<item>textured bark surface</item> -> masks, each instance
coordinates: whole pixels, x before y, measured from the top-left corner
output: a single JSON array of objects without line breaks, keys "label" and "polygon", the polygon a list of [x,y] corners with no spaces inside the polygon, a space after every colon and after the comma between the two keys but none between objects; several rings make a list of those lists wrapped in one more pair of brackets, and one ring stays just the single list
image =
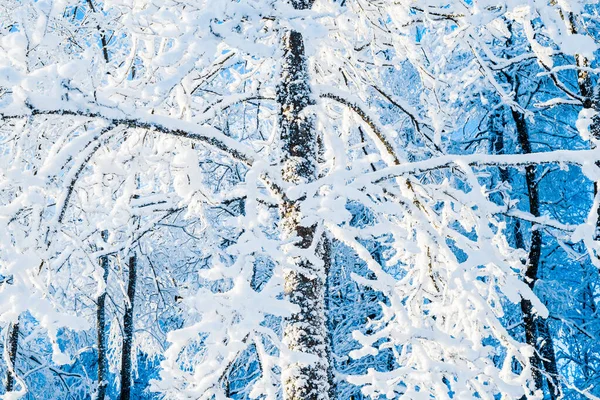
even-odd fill
[{"label": "textured bark surface", "polygon": [[324,271],[326,276],[325,281],[325,313],[327,334],[326,351],[328,363],[328,369],[327,371],[329,390],[328,394],[330,399],[337,399],[337,386],[335,378],[335,373],[333,351],[333,341],[334,323],[330,317],[331,313],[330,294],[330,273],[332,264],[331,241],[326,235],[323,235],[318,251],[318,255],[322,258],[324,265]]},{"label": "textured bark surface", "polygon": [[[11,363],[13,370],[16,371],[16,364],[18,348],[19,326],[18,322],[11,326],[10,334],[8,344],[9,348],[8,351],[9,359]],[[16,382],[15,376],[7,369],[6,389],[6,393],[14,390],[15,380]]]},{"label": "textured bark surface", "polygon": [[[298,400],[329,399],[328,375],[330,374],[328,358],[328,346],[325,311],[325,264],[314,265],[301,253],[308,250],[315,239],[315,226],[302,226],[300,222],[301,216],[298,201],[285,200],[280,207],[281,229],[284,237],[297,239],[293,256],[293,267],[285,273],[284,291],[288,299],[299,308],[299,312],[295,313],[287,320],[284,330],[284,341],[292,351],[307,353],[313,357],[303,362],[292,360],[285,366],[283,373],[283,384],[284,398],[288,400]],[[284,34],[283,43],[284,56],[282,61],[281,80],[277,90],[277,97],[279,108],[279,124],[282,147],[282,173],[285,181],[294,185],[315,180],[317,149],[317,140],[312,117],[305,112],[312,102],[302,33],[290,30]],[[293,0],[292,4],[296,10],[311,8],[312,1]]]},{"label": "textured bark surface", "polygon": [[131,364],[133,335],[134,328],[133,319],[134,310],[135,288],[137,277],[137,260],[135,254],[129,257],[129,270],[127,294],[129,300],[129,304],[125,308],[123,327],[122,360],[121,364],[120,379],[121,385],[120,400],[130,400],[131,396],[131,380],[132,362]]},{"label": "textured bark surface", "polygon": [[[105,308],[106,294],[105,291],[97,298],[97,338],[98,358],[97,377],[98,383],[97,400],[104,400],[106,396],[107,380],[106,371],[107,373],[107,363],[106,356],[107,352],[106,333]],[[109,273],[108,262],[108,256],[105,255],[100,257],[99,262],[103,272],[103,280],[106,288]],[[106,242],[108,238],[108,233],[104,230],[102,233],[102,239]]]}]

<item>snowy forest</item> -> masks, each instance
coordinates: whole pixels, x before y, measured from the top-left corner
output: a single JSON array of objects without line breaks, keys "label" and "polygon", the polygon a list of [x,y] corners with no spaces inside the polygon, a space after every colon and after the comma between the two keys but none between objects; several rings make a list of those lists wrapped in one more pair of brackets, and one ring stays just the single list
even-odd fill
[{"label": "snowy forest", "polygon": [[600,2],[596,0],[0,0],[0,399],[169,399],[354,400],[367,399],[600,400],[600,62]]}]

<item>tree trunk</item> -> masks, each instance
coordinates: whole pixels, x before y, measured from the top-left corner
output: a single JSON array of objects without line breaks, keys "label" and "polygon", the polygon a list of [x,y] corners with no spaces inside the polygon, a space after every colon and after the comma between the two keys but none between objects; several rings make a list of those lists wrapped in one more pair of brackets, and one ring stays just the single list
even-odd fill
[{"label": "tree trunk", "polygon": [[[106,293],[106,286],[108,278],[109,269],[108,264],[108,255],[100,256],[100,265],[103,271],[103,279],[105,287],[104,292],[97,298],[97,338],[98,358],[97,377],[98,383],[97,400],[104,400],[106,395],[107,382],[107,378],[106,374],[107,370],[106,352],[107,354],[106,334],[105,307]],[[108,235],[107,231],[103,231],[101,235],[105,243],[108,239]]]},{"label": "tree trunk", "polygon": [[328,368],[327,372],[329,388],[329,399],[337,399],[336,392],[337,387],[335,379],[335,368],[333,354],[333,341],[334,323],[331,317],[330,293],[332,258],[331,248],[332,244],[331,240],[325,235],[323,235],[318,252],[319,256],[323,259],[325,272],[326,276],[325,281],[325,312],[327,335],[326,349],[328,364]]},{"label": "tree trunk", "polygon": [[537,319],[537,326],[538,336],[541,340],[539,344],[540,349],[539,349],[544,369],[546,373],[546,380],[551,400],[555,400],[559,398],[562,393],[560,385],[555,353],[552,337],[550,333],[547,320],[539,317]]},{"label": "tree trunk", "polygon": [[[547,320],[538,316],[534,311],[530,301],[522,298],[521,303],[527,343],[535,349],[531,361],[533,368],[533,376],[536,388],[543,389],[543,383],[542,370],[546,372],[546,378],[550,399],[555,400],[560,394],[560,388],[558,384],[558,373],[553,343],[549,330]],[[540,262],[542,243],[542,236],[540,231],[532,225],[531,241],[526,272],[525,274],[529,287],[533,290],[537,281]],[[533,216],[540,217],[539,202],[539,194],[536,179],[536,168],[532,165],[527,165],[525,169],[526,186],[528,191],[529,211]],[[518,141],[524,153],[529,154],[533,152],[529,138],[529,133],[525,118],[521,113],[511,110],[512,116],[516,126]]]},{"label": "tree trunk", "polygon": [[122,358],[120,376],[121,387],[120,400],[130,400],[131,394],[131,380],[132,364],[131,360],[132,354],[132,346],[134,326],[133,319],[135,292],[135,288],[137,277],[137,260],[135,254],[129,257],[129,272],[127,294],[128,302],[125,306],[124,324],[123,331]]},{"label": "tree trunk", "polygon": [[12,367],[12,373],[10,368],[7,368],[6,388],[6,392],[10,392],[14,390],[14,387],[16,379],[16,361],[18,349],[19,323],[19,321],[13,325],[9,332],[8,351],[9,360]]},{"label": "tree trunk", "polygon": [[[327,334],[325,312],[325,279],[326,273],[324,263],[313,264],[305,254],[315,239],[315,226],[306,227],[301,225],[301,215],[298,202],[285,199],[280,207],[281,227],[283,237],[297,239],[290,257],[294,266],[285,272],[284,292],[290,302],[298,306],[298,312],[293,313],[287,320],[284,329],[284,341],[291,351],[304,353],[313,356],[309,359],[289,359],[282,372],[284,398],[288,400],[325,400],[329,399]],[[282,62],[281,81],[277,89],[277,97],[279,108],[279,124],[282,146],[282,174],[285,181],[292,184],[298,184],[314,181],[316,171],[317,141],[312,117],[304,114],[307,107],[312,104],[307,65],[302,34],[296,31],[287,31],[283,37],[284,56]],[[296,10],[308,9],[313,5],[311,0],[292,0],[292,4]]]}]

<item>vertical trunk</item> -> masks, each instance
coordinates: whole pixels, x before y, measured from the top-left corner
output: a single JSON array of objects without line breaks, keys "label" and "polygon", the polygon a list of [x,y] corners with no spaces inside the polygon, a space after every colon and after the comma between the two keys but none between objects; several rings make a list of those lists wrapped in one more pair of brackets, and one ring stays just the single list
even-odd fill
[{"label": "vertical trunk", "polygon": [[[492,139],[491,148],[494,154],[505,154],[504,141],[504,119],[503,114],[500,109],[500,112],[494,112],[490,117],[488,125],[488,129],[492,135]],[[509,173],[508,169],[504,167],[499,167],[499,176],[501,181],[508,183],[510,179]]]},{"label": "vertical trunk", "polygon": [[[287,320],[284,330],[284,340],[291,351],[307,353],[313,357],[301,361],[293,359],[289,361],[282,371],[284,398],[288,400],[325,400],[329,398],[327,346],[327,334],[325,312],[325,269],[323,263],[316,264],[309,261],[305,254],[315,239],[315,226],[306,227],[301,225],[301,215],[298,202],[286,199],[280,207],[282,233],[284,237],[298,239],[290,256],[293,266],[285,274],[284,291],[289,301],[299,307]],[[292,184],[298,184],[313,181],[315,177],[316,165],[316,135],[311,116],[305,115],[306,109],[312,102],[302,33],[295,31],[289,31],[284,34],[283,41],[284,56],[282,61],[281,82],[277,89],[277,97],[279,108],[279,124],[282,146],[282,174],[285,181]],[[292,0],[293,7],[298,10],[309,9],[312,5],[312,0]]]},{"label": "vertical trunk", "polygon": [[14,390],[14,387],[16,379],[16,361],[18,349],[19,323],[19,321],[13,325],[9,332],[8,349],[8,354],[11,366],[11,368],[7,368],[6,392],[10,392]]},{"label": "vertical trunk", "polygon": [[539,338],[541,342],[539,345],[540,347],[540,353],[544,369],[546,373],[546,380],[551,400],[557,400],[561,395],[561,389],[558,377],[559,377],[558,372],[553,342],[546,319],[541,318],[537,318],[537,329]]},{"label": "vertical trunk", "polygon": [[[586,288],[583,293],[583,297],[582,302],[583,305],[582,316],[587,319],[583,321],[584,325],[587,324],[590,319],[597,315],[597,307],[594,299],[595,299],[594,290],[588,281]],[[594,375],[595,371],[592,366],[593,364],[590,358],[590,353],[594,354],[592,349],[588,349],[583,352],[583,364],[581,365],[584,379],[589,381]]]},{"label": "vertical trunk", "polygon": [[[106,332],[105,306],[106,294],[106,286],[108,278],[109,269],[108,262],[108,256],[102,256],[99,261],[103,272],[103,279],[105,286],[105,291],[97,298],[97,340],[98,356],[97,379],[98,383],[97,400],[104,400],[106,396],[106,391],[108,383],[107,378],[107,361],[106,357],[107,353]],[[102,53],[105,62],[109,64],[108,42],[105,34],[99,25],[97,28],[100,33]],[[97,12],[92,0],[87,0],[87,4],[93,13]],[[101,236],[105,243],[108,239],[108,231],[102,231]]]},{"label": "vertical trunk", "polygon": [[[329,398],[333,399],[337,398],[337,384],[335,375],[334,348],[334,342],[333,338],[335,326],[335,322],[331,310],[331,295],[332,275],[331,270],[333,265],[332,252],[333,242],[325,232],[322,237],[317,250],[317,254],[324,264],[325,280],[325,322],[327,333],[327,337],[326,351],[328,363],[328,368],[327,372],[329,388]],[[317,163],[321,163],[326,161],[325,154],[325,145],[323,135],[317,135]]]},{"label": "vertical trunk", "polygon": [[323,235],[318,254],[323,259],[325,272],[326,276],[325,281],[325,314],[327,334],[326,353],[327,353],[328,367],[327,374],[329,386],[329,398],[333,399],[337,398],[336,393],[335,371],[333,357],[333,341],[334,323],[331,318],[330,293],[330,273],[332,264],[331,249],[331,240],[325,235]]},{"label": "vertical trunk", "polygon": [[[103,57],[106,63],[110,62],[109,61],[108,47],[108,42],[106,36],[106,35],[102,30],[100,26],[97,26],[97,28],[100,33],[101,45]],[[92,12],[96,13],[97,11],[92,1],[91,0],[87,0],[87,3],[90,8]]]},{"label": "vertical trunk", "polygon": [[[105,313],[106,285],[107,283],[109,270],[108,265],[108,256],[105,255],[100,257],[100,265],[103,271],[103,279],[105,287],[104,292],[97,298],[97,340],[98,356],[97,379],[98,381],[97,400],[104,400],[106,395],[107,381],[106,373],[107,369],[106,352],[106,330]],[[103,240],[106,242],[108,238],[108,235],[107,231],[103,231],[101,235]]]},{"label": "vertical trunk", "polygon": [[121,387],[120,400],[130,400],[131,394],[131,379],[132,365],[131,361],[132,353],[132,346],[134,326],[133,321],[135,292],[135,288],[137,277],[137,260],[135,254],[129,257],[129,272],[127,293],[128,301],[125,308],[123,335],[121,371],[120,374]]},{"label": "vertical trunk", "polygon": [[[552,338],[549,331],[547,320],[538,316],[534,311],[530,301],[522,298],[521,305],[522,309],[527,343],[536,350],[531,360],[533,367],[533,376],[537,388],[542,390],[543,384],[542,370],[546,372],[546,379],[551,400],[556,399],[560,394],[560,389],[558,381],[556,361]],[[537,281],[541,255],[542,241],[541,232],[533,226],[527,268],[525,273],[528,285],[533,290]],[[536,171],[534,166],[528,165],[525,169],[525,174],[529,203],[529,211],[533,216],[540,217],[539,202],[539,194],[536,179]],[[532,153],[527,124],[524,116],[517,111],[511,110],[516,127],[518,141],[524,153],[528,154]]]}]

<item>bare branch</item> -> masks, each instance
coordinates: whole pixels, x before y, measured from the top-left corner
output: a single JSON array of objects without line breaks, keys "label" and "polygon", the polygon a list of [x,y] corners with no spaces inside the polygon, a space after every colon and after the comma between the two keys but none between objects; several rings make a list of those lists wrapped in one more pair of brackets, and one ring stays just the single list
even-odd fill
[{"label": "bare branch", "polygon": [[[31,116],[48,116],[53,115],[103,119],[111,125],[116,126],[120,125],[130,128],[145,129],[201,142],[250,166],[255,158],[255,152],[251,149],[226,135],[218,129],[207,125],[200,125],[168,117],[144,113],[143,116],[134,116],[121,110],[99,105],[95,103],[87,104],[85,108],[77,108],[65,101],[53,101],[56,99],[43,99],[43,106],[27,103],[28,111],[10,114],[0,112],[0,120],[19,118],[25,118]],[[59,105],[52,108],[51,104]],[[137,115],[143,114],[138,110]]]}]

